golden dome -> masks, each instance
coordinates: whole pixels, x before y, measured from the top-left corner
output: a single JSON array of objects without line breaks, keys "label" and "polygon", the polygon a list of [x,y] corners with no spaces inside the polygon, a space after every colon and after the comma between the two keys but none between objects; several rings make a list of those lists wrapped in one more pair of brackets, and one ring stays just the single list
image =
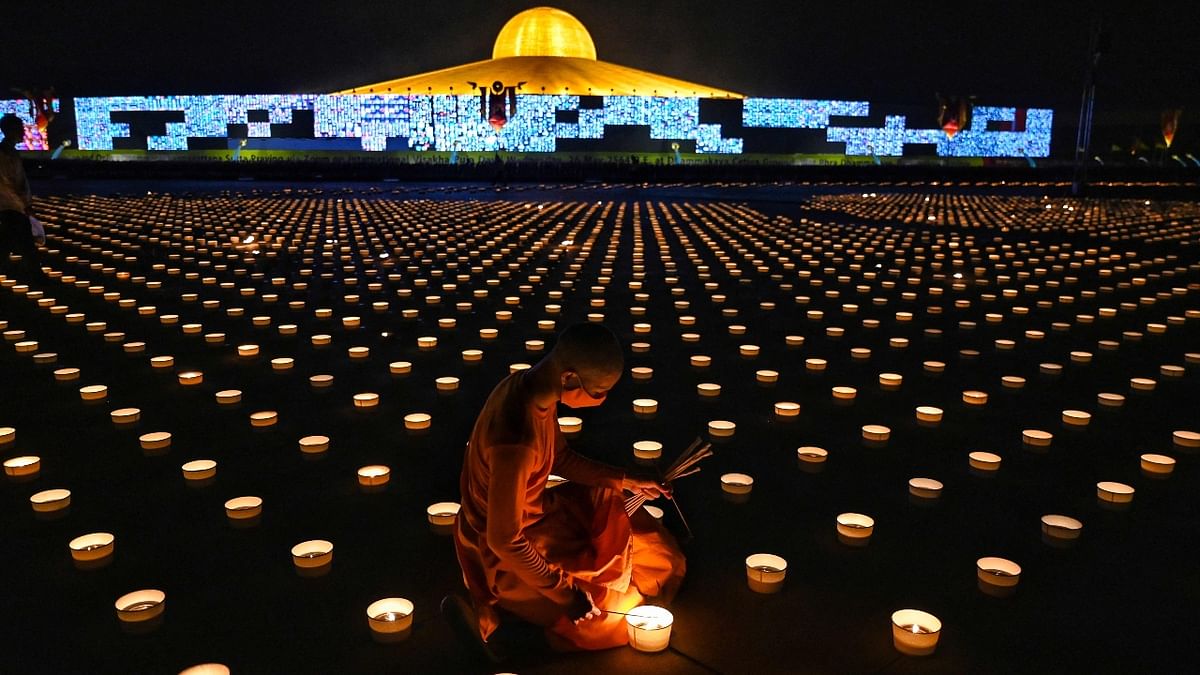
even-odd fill
[{"label": "golden dome", "polygon": [[570,57],[597,60],[595,46],[587,30],[579,20],[567,12],[549,7],[537,7],[520,12],[511,18],[503,27],[498,35],[493,48],[493,59],[522,56]]}]

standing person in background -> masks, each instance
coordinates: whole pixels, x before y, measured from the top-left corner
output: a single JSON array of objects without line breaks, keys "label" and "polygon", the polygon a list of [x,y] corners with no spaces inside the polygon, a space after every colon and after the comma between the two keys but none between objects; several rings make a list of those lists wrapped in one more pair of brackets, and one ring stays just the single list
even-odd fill
[{"label": "standing person in background", "polygon": [[[10,254],[19,254],[25,271],[31,276],[41,279],[42,273],[37,261],[37,245],[44,242],[45,236],[40,224],[32,218],[30,189],[20,156],[14,146],[24,138],[24,122],[14,114],[7,114],[0,118],[0,132],[4,133],[0,144],[0,269],[8,269]],[[35,226],[39,234],[34,235]]]}]

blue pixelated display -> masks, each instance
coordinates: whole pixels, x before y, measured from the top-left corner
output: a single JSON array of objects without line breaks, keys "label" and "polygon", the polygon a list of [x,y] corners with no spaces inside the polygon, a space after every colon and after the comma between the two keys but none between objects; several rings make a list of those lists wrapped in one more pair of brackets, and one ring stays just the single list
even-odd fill
[{"label": "blue pixelated display", "polygon": [[[481,114],[477,95],[332,94],[328,95],[241,95],[81,98],[74,100],[80,150],[112,150],[114,139],[130,137],[129,124],[113,121],[113,113],[167,111],[183,112],[185,121],[168,123],[164,135],[146,138],[150,150],[187,150],[189,138],[229,138],[229,125],[245,125],[250,139],[271,139],[273,124],[291,124],[295,111],[312,111],[314,139],[356,139],[366,152],[403,148],[415,151],[477,151],[554,152],[560,139],[603,140],[608,127],[647,126],[650,140],[693,141],[698,154],[741,154],[746,145],[736,130],[728,135],[720,124],[700,123],[701,99],[645,96],[607,96],[595,107],[581,107],[578,95],[518,95],[516,112],[500,130],[493,129]],[[940,157],[1044,157],[1049,155],[1052,110],[977,106],[971,126],[950,138],[939,129],[909,128],[904,115],[887,115],[880,127],[844,126],[831,118],[870,116],[870,103],[859,101],[752,98],[742,100],[741,128],[824,130],[826,142],[843,144],[846,155],[903,156],[906,145],[934,145]],[[266,111],[268,121],[249,122],[249,111]],[[560,113],[568,113],[572,121],[562,121]]]},{"label": "blue pixelated display", "polygon": [[[7,114],[14,114],[21,119],[24,125],[23,139],[14,145],[17,150],[49,150],[49,141],[43,129],[39,128],[37,119],[39,114],[38,109],[39,103],[29,99],[9,99],[0,101],[0,116]],[[44,102],[48,100],[49,111],[53,113],[60,113],[60,99],[39,99]]]}]

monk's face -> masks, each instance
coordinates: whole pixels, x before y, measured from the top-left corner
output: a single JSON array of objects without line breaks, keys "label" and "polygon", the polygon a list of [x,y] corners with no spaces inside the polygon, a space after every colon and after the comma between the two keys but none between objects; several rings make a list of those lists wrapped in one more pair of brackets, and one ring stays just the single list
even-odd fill
[{"label": "monk's face", "polygon": [[621,375],[620,371],[592,373],[585,375],[575,371],[567,370],[562,373],[561,378],[562,393],[561,398],[562,402],[572,408],[591,407],[600,405],[605,399],[608,392],[617,382]]}]

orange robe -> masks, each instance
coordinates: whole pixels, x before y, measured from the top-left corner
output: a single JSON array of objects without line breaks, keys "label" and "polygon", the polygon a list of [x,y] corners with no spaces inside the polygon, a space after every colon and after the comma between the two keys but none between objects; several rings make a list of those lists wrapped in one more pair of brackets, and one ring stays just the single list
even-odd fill
[{"label": "orange robe", "polygon": [[[588,591],[599,609],[625,612],[642,603],[645,596],[657,596],[662,602],[674,595],[685,571],[685,560],[673,537],[642,509],[632,517],[625,515],[621,471],[579,456],[567,447],[553,408],[540,411],[528,396],[524,371],[507,376],[490,395],[475,424],[466,451],[461,479],[462,507],[457,521],[456,552],[478,617],[480,633],[486,640],[500,624],[499,608],[545,628],[550,645],[560,649],[603,649],[628,643],[624,616],[606,613],[575,626],[565,615],[573,597],[572,585]],[[546,482],[552,472],[572,481],[547,490]]]}]

